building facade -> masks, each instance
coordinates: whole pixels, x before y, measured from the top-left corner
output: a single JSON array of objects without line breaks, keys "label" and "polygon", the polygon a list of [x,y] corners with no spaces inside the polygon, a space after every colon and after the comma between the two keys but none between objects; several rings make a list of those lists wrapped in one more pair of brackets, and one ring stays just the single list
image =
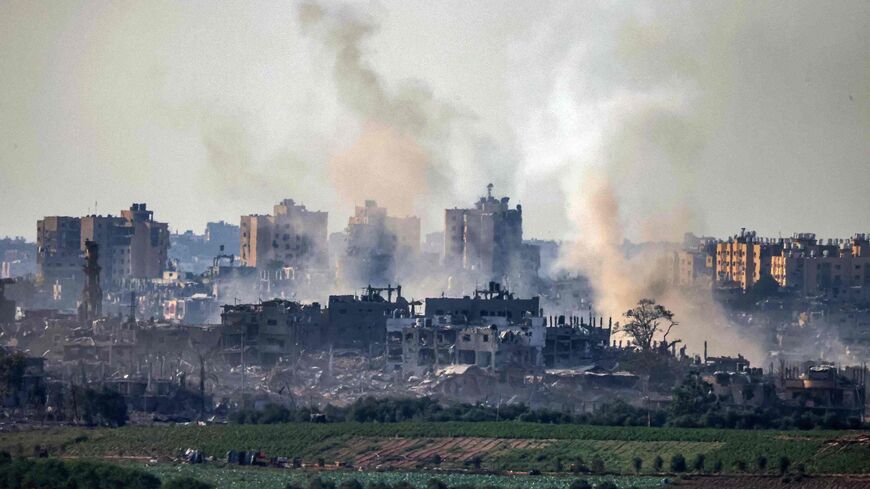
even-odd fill
[{"label": "building facade", "polygon": [[413,216],[401,218],[389,216],[386,208],[379,207],[374,200],[367,200],[363,206],[356,206],[354,215],[350,217],[344,236],[345,240],[344,249],[339,255],[338,264],[339,275],[345,283],[357,286],[372,283],[383,283],[397,280],[401,266],[414,260],[420,251],[420,218]]},{"label": "building facade", "polygon": [[492,183],[487,188],[487,196],[480,198],[473,208],[463,209],[455,208],[445,210],[444,253],[444,262],[447,267],[475,272],[486,279],[498,279],[522,267],[534,250],[524,250],[522,228],[522,207],[518,204],[515,209],[509,208],[509,197],[497,199],[492,196]]},{"label": "building facade", "polygon": [[243,265],[260,269],[278,269],[287,267],[297,270],[323,269],[327,267],[327,229],[328,213],[321,211],[310,211],[303,205],[298,205],[291,199],[286,199],[274,206],[273,215],[250,215],[241,217],[240,230],[240,257]]}]

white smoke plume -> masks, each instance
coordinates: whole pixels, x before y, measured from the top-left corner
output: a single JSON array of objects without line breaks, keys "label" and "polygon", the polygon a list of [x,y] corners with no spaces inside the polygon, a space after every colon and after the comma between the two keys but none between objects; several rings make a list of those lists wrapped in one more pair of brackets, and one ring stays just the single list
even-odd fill
[{"label": "white smoke plume", "polygon": [[[733,330],[709,293],[689,297],[673,284],[673,254],[663,247],[653,247],[629,257],[623,245],[627,239],[644,242],[680,241],[684,232],[703,228],[703,216],[696,211],[697,164],[717,122],[712,110],[720,103],[720,87],[710,86],[696,65],[719,49],[717,44],[732,26],[727,16],[710,24],[714,31],[679,29],[682,17],[660,10],[601,4],[593,9],[597,25],[589,26],[567,12],[559,12],[581,24],[554,65],[551,89],[526,128],[525,156],[544,161],[561,183],[562,192],[567,196],[566,211],[579,233],[571,244],[564,246],[561,267],[588,275],[594,288],[596,310],[618,317],[643,297],[653,298],[674,311],[680,324],[670,337],[683,337],[691,351],[700,352],[704,340],[723,347],[710,353],[742,353],[757,362],[764,358],[754,342]],[[714,14],[688,6],[689,16],[695,19]],[[557,44],[542,32],[541,44]]]}]

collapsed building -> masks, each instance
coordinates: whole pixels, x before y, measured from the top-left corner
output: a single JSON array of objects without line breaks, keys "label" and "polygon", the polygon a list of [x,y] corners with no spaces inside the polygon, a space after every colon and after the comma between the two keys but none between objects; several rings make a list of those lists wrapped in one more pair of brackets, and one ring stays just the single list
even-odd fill
[{"label": "collapsed building", "polygon": [[392,316],[409,316],[411,304],[402,296],[401,284],[395,287],[389,286],[381,288],[369,286],[365,287],[362,295],[330,295],[326,313],[327,330],[324,342],[337,348],[361,348],[366,350],[375,345],[383,344],[386,330],[387,319]]},{"label": "collapsed building", "polygon": [[800,365],[781,365],[778,383],[778,396],[785,406],[797,409],[811,409],[816,411],[835,412],[864,419],[866,407],[866,367],[839,368],[835,365],[811,362],[806,362]]},{"label": "collapsed building", "polygon": [[296,302],[276,299],[255,304],[225,305],[221,314],[220,343],[224,360],[231,365],[243,365],[248,364],[271,366],[284,359],[289,360],[298,356],[301,350],[320,345],[320,335],[323,329],[323,315],[319,304],[304,305]]}]

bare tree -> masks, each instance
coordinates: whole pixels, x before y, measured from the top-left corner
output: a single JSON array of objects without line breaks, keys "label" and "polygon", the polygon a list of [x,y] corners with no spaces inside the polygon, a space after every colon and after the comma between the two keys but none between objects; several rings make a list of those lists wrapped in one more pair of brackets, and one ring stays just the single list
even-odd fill
[{"label": "bare tree", "polygon": [[674,319],[674,313],[651,299],[645,298],[638,301],[637,306],[625,312],[624,317],[628,320],[622,325],[618,326],[617,331],[627,334],[641,351],[648,352],[653,350],[655,337],[659,332],[663,332],[662,340],[660,344],[661,351],[666,351],[682,340],[668,341],[668,335],[673,327],[678,324]]}]

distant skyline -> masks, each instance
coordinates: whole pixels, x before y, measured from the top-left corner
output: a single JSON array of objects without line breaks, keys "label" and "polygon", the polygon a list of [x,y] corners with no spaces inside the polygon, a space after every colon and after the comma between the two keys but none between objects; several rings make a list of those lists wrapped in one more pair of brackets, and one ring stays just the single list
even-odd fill
[{"label": "distant skyline", "polygon": [[4,1],[0,11],[0,234],[35,239],[36,220],[47,215],[82,215],[93,212],[117,214],[134,202],[144,202],[173,230],[202,232],[207,221],[237,222],[242,214],[267,213],[284,197],[329,213],[330,232],[340,230],[364,197],[376,200],[397,215],[419,214],[425,233],[442,228],[444,207],[468,207],[494,182],[494,193],[523,205],[526,238],[565,239],[595,231],[582,227],[587,210],[577,197],[601,175],[612,187],[625,236],[633,241],[677,239],[686,231],[726,238],[744,227],[767,237],[814,231],[819,237],[844,238],[870,228],[870,2],[551,2],[449,2],[308,3]]}]

